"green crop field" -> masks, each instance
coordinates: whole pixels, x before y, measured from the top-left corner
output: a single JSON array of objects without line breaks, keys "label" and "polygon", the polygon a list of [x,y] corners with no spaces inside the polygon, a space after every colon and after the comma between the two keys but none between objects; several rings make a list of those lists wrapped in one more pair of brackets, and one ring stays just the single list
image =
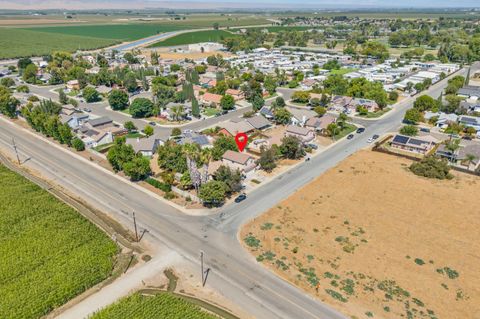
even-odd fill
[{"label": "green crop field", "polygon": [[0,59],[11,58],[26,56],[39,56],[49,54],[55,51],[75,51],[79,49],[94,49],[108,46],[121,41],[113,39],[62,34],[57,34],[14,28],[0,28]]},{"label": "green crop field", "polygon": [[93,315],[90,319],[115,319],[119,318],[140,319],[153,319],[157,318],[174,319],[218,319],[218,317],[204,311],[199,307],[169,293],[161,293],[154,296],[144,296],[137,293],[129,297],[125,298]]},{"label": "green crop field", "polygon": [[112,270],[114,258],[118,250],[117,246],[100,230],[81,216],[76,211],[33,183],[0,165],[0,315],[2,319],[39,318],[96,284],[107,278]]},{"label": "green crop field", "polygon": [[36,31],[59,34],[89,37],[107,39],[113,39],[125,41],[131,41],[155,35],[161,33],[162,33],[184,29],[187,27],[171,25],[164,25],[149,23],[140,23],[138,24],[119,24],[115,25],[113,24],[93,25],[71,26],[36,27],[25,29],[31,31]]},{"label": "green crop field", "polygon": [[219,42],[225,38],[230,38],[239,36],[229,32],[221,30],[210,30],[208,31],[202,31],[192,32],[180,34],[170,38],[154,43],[149,47],[163,47],[184,45],[196,43],[207,42]]}]

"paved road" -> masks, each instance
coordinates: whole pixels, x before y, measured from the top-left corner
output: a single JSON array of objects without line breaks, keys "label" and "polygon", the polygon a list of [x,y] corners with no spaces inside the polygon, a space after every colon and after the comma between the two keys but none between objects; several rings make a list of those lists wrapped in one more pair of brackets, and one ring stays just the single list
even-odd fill
[{"label": "paved road", "polygon": [[[212,268],[208,281],[210,286],[258,318],[343,318],[345,317],[319,301],[312,298],[260,266],[251,255],[241,248],[236,236],[240,226],[250,219],[260,214],[351,154],[367,145],[366,139],[373,134],[383,134],[397,129],[405,112],[412,104],[414,99],[410,98],[400,103],[385,117],[368,126],[365,133],[350,140],[344,140],[305,163],[256,190],[241,205],[235,204],[224,207],[216,215],[201,217],[185,216],[172,207],[157,200],[143,190],[130,183],[122,182],[119,178],[87,161],[60,149],[4,121],[0,121],[0,148],[10,148],[11,137],[14,136],[22,158],[28,160],[24,165],[38,170],[63,187],[100,209],[109,213],[126,225],[131,225],[130,212],[135,211],[140,227],[145,227],[150,231],[148,240],[166,245],[190,261],[198,263],[199,251],[205,251],[206,265]],[[447,82],[443,81],[431,88],[427,93],[436,98]]]}]

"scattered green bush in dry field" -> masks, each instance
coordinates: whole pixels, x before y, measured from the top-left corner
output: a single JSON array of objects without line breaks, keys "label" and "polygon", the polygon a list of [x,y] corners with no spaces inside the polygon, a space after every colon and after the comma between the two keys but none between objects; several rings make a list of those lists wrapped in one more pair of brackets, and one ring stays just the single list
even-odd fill
[{"label": "scattered green bush in dry field", "polygon": [[109,276],[113,266],[113,260],[119,249],[102,231],[82,217],[79,213],[33,183],[0,165],[0,315],[1,319],[36,318],[41,317]]}]

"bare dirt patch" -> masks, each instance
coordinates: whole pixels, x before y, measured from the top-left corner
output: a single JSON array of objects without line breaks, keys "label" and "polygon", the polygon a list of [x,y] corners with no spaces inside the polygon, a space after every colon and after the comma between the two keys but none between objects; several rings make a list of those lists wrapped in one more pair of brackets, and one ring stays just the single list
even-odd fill
[{"label": "bare dirt patch", "polygon": [[353,318],[480,318],[480,241],[477,236],[480,223],[479,177],[455,173],[455,179],[448,181],[430,180],[416,176],[408,171],[410,161],[392,156],[368,151],[361,151],[333,168],[263,215],[250,222],[242,230],[240,236],[247,248],[259,261],[282,277]]}]

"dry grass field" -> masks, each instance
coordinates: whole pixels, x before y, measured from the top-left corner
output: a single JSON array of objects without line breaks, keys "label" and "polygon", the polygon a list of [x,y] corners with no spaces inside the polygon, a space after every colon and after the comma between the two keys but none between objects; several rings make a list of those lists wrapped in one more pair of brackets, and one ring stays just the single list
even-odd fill
[{"label": "dry grass field", "polygon": [[240,235],[246,247],[259,261],[282,277],[353,318],[480,318],[480,241],[479,237],[480,219],[480,181],[478,177],[454,173],[455,179],[446,181],[432,180],[419,177],[409,172],[410,161],[392,156],[368,151],[361,151],[342,162],[243,228]]}]

